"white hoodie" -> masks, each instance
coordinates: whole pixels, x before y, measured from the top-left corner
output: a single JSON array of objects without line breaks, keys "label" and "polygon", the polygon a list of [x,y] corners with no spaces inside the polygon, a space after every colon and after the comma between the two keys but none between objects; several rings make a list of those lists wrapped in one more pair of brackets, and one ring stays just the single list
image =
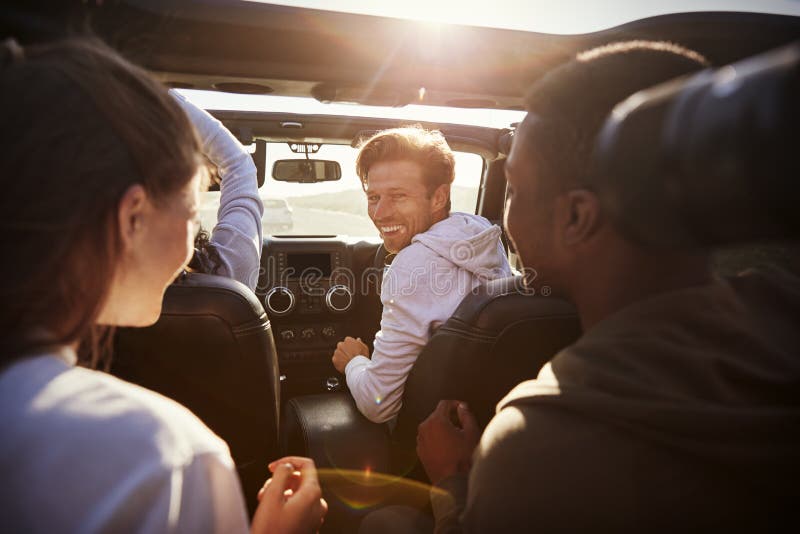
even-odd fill
[{"label": "white hoodie", "polygon": [[376,334],[372,359],[358,355],[347,364],[345,371],[348,386],[360,411],[373,422],[385,422],[395,416],[401,407],[405,381],[418,355],[436,329],[451,316],[464,297],[480,284],[493,279],[512,275],[500,238],[501,229],[481,216],[463,213],[452,213],[449,217],[433,225],[426,231],[415,235],[409,245],[400,251],[385,272],[381,289],[381,299],[383,306],[380,331]]}]

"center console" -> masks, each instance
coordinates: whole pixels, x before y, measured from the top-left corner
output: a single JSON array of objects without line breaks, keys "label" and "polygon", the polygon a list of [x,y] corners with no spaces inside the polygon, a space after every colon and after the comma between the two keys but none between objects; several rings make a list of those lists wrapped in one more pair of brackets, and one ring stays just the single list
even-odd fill
[{"label": "center console", "polygon": [[273,236],[265,239],[262,257],[262,272],[256,291],[272,323],[285,388],[305,387],[309,392],[340,389],[344,384],[343,378],[333,367],[331,361],[337,343],[346,337],[359,335],[354,329],[356,307],[362,289],[363,275],[353,263],[353,245],[339,238],[317,237],[290,238]]},{"label": "center console", "polygon": [[326,311],[335,314],[344,313],[351,309],[353,302],[353,290],[345,272],[352,270],[342,257],[347,255],[346,250],[338,250],[342,247],[336,247],[331,250],[323,252],[297,252],[277,251],[269,255],[268,264],[272,264],[273,283],[264,298],[265,307],[271,316],[278,317],[288,315],[296,310],[301,314],[318,314]]}]

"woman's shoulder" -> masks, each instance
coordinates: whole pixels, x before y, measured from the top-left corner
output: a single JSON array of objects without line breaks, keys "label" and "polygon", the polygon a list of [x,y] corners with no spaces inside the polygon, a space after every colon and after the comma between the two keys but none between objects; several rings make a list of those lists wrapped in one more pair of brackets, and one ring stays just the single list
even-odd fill
[{"label": "woman's shoulder", "polygon": [[[34,440],[56,439],[66,447],[68,442],[75,439],[87,442],[90,448],[101,451],[122,446],[127,451],[137,451],[139,456],[158,456],[162,462],[175,465],[190,462],[193,456],[207,453],[229,457],[227,445],[186,408],[168,398],[102,372],[69,365],[51,356],[41,356],[17,363],[3,375],[0,388],[5,402],[13,401],[16,408],[6,412],[4,419],[16,419],[15,425],[22,433],[19,438]],[[132,460],[138,454],[130,454]]]},{"label": "woman's shoulder", "polygon": [[85,390],[85,410],[93,405],[101,408],[91,415],[105,419],[106,426],[113,427],[115,436],[107,439],[118,440],[123,436],[127,443],[137,442],[159,454],[167,463],[175,465],[188,464],[196,455],[207,454],[219,455],[229,459],[229,451],[226,443],[212,432],[202,421],[184,406],[160,394],[101,372],[84,369],[74,369],[83,375],[91,386]]},{"label": "woman's shoulder", "polygon": [[[117,530],[121,524],[131,531],[133,525],[156,525],[155,530],[166,529],[173,507],[180,505],[180,523],[233,521],[237,525],[245,525],[244,514],[232,461],[226,444],[185,408],[169,399],[101,372],[76,367],[49,355],[18,361],[0,375],[0,425],[5,429],[0,440],[0,466],[6,486],[13,489],[13,498],[0,504],[0,515],[9,517],[14,530],[31,531],[62,530],[66,531]],[[47,515],[42,515],[42,502],[48,503]]]}]

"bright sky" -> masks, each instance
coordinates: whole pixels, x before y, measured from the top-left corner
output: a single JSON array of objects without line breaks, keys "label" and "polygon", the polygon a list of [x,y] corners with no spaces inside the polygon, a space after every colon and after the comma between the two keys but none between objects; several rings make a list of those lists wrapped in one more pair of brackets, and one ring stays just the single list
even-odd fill
[{"label": "bright sky", "polygon": [[401,108],[344,104],[325,104],[311,98],[270,96],[266,95],[240,95],[214,91],[178,90],[197,105],[206,109],[248,110],[255,111],[283,111],[306,114],[323,114],[394,118],[409,120],[466,124],[502,128],[519,121],[524,117],[524,112],[505,110],[449,108],[432,106],[410,105]]},{"label": "bright sky", "polygon": [[708,11],[729,11],[762,12],[800,15],[800,0],[493,0],[488,2],[484,0],[249,0],[277,4],[438,22],[504,28],[548,33],[571,34],[592,32],[635,20],[666,13]]}]

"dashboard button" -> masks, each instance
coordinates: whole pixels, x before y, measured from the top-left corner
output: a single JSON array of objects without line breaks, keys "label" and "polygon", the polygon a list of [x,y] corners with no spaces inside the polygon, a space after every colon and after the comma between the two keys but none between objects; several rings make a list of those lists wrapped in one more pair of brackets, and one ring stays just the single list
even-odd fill
[{"label": "dashboard button", "polygon": [[340,380],[336,377],[327,377],[325,387],[329,392],[333,392],[339,390],[340,384]]},{"label": "dashboard button", "polygon": [[294,340],[295,336],[295,332],[290,329],[286,329],[288,330],[283,330],[279,333],[280,337],[283,341],[290,342]]},{"label": "dashboard button", "polygon": [[328,325],[328,326],[323,327],[322,332],[323,337],[327,339],[331,339],[335,338],[336,334],[336,329],[332,326]]},{"label": "dashboard button", "polygon": [[305,340],[310,340],[315,338],[316,337],[316,333],[314,329],[309,327],[310,328],[304,328],[301,332],[301,337]]}]

